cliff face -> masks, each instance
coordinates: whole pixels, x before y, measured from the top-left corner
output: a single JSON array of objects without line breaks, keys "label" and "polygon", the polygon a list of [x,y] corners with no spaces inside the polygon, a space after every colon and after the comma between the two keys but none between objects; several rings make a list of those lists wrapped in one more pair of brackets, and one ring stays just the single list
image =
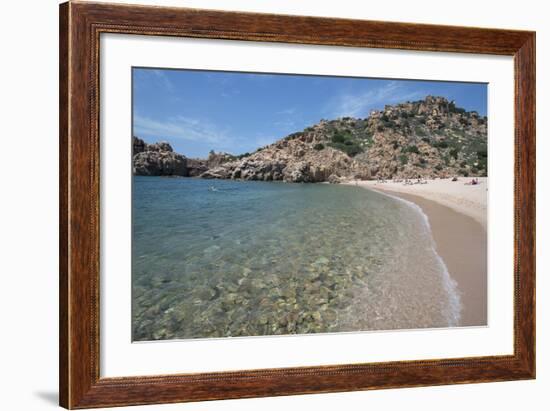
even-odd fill
[{"label": "cliff face", "polygon": [[371,112],[369,118],[361,119],[347,117],[330,121],[323,120],[314,126],[288,136],[251,154],[237,157],[226,154],[211,153],[207,160],[187,160],[189,175],[209,178],[299,182],[337,182],[344,178],[365,179],[388,178],[448,177],[456,175],[473,176],[484,176],[487,172],[487,119],[474,112],[467,112],[444,98],[428,96],[423,100],[388,106],[383,110]]},{"label": "cliff face", "polygon": [[175,153],[169,143],[165,142],[161,142],[153,144],[148,144],[139,138],[133,137],[133,171],[134,175],[151,176],[188,176],[187,163],[187,159],[182,154]]},{"label": "cliff face", "polygon": [[349,174],[353,166],[351,157],[342,152],[330,147],[320,150],[313,149],[307,140],[288,141],[282,140],[251,155],[235,161],[231,161],[210,169],[200,176],[204,178],[238,179],[271,181],[280,180],[291,182],[318,182],[327,181],[331,175]]},{"label": "cliff face", "polygon": [[212,168],[218,167],[225,163],[230,161],[234,161],[236,157],[226,153],[216,153],[213,151],[211,151],[207,159],[195,159],[189,158],[187,162],[189,176],[193,177],[200,176],[207,171]]}]

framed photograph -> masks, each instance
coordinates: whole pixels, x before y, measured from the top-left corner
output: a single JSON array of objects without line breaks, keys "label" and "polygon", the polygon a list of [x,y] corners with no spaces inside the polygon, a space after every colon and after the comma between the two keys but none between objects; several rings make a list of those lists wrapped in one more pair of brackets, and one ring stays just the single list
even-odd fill
[{"label": "framed photograph", "polygon": [[535,378],[535,32],[198,10],[194,9],[70,2],[60,5],[60,405],[69,409],[528,379]]}]

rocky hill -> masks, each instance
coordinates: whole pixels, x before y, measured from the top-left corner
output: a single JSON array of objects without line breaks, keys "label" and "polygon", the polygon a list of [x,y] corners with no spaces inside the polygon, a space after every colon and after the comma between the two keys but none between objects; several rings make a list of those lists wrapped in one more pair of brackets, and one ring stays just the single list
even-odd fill
[{"label": "rocky hill", "polygon": [[256,152],[239,156],[211,153],[207,160],[186,160],[186,175],[208,178],[300,182],[337,182],[342,179],[411,178],[424,178],[447,177],[458,175],[469,176],[485,176],[487,172],[487,119],[476,112],[468,112],[442,97],[427,96],[424,100],[387,106],[382,110],[371,112],[369,117],[362,119],[347,117],[329,121],[324,120],[300,132],[294,133],[270,145],[260,148]]},{"label": "rocky hill", "polygon": [[153,144],[148,144],[136,137],[133,137],[133,171],[134,175],[154,176],[188,176],[187,163],[187,158],[180,154],[174,152],[170,144],[166,142],[161,142]]},{"label": "rocky hill", "polygon": [[223,164],[231,161],[235,161],[237,157],[227,153],[218,153],[211,151],[206,159],[188,159],[188,164],[189,176],[193,177],[200,176],[204,173],[213,168],[219,167]]},{"label": "rocky hill", "polygon": [[208,171],[209,169],[221,166],[223,163],[236,160],[238,157],[223,153],[216,153],[211,151],[207,159],[200,159],[188,158],[181,154],[176,153],[168,142],[163,141],[152,144],[147,144],[141,139],[133,136],[133,171],[134,175],[149,176],[182,176],[197,177]]}]

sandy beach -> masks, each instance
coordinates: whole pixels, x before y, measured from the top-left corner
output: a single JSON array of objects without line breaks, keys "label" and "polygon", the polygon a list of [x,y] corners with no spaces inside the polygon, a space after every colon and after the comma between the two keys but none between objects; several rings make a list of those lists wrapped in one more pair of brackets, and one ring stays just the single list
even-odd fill
[{"label": "sandy beach", "polygon": [[396,194],[401,193],[419,196],[436,202],[468,216],[476,220],[486,231],[487,225],[487,177],[478,177],[479,185],[466,185],[465,183],[470,182],[472,178],[459,177],[458,181],[454,182],[449,179],[428,180],[428,184],[421,184],[405,185],[402,183],[394,183],[390,180],[386,183],[382,183],[375,181],[353,181],[347,184],[363,186],[369,188],[385,191],[390,191]]},{"label": "sandy beach", "polygon": [[486,210],[487,198],[487,178],[479,178],[480,185],[464,185],[470,178],[460,178],[455,183],[450,180],[429,180],[427,184],[406,185],[391,182],[383,183],[372,181],[353,181],[346,184],[361,186],[368,189],[379,190],[413,202],[419,206],[428,217],[438,254],[442,257],[452,278],[457,282],[462,304],[461,326],[482,326],[487,324],[487,214]]}]

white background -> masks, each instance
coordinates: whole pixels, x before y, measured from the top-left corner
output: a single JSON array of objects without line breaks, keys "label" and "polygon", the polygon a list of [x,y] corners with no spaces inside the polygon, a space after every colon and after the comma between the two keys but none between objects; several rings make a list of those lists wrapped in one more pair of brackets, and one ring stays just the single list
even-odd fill
[{"label": "white background", "polygon": [[[24,2],[6,2],[2,9],[2,60],[0,80],[1,128],[2,142],[0,168],[1,196],[0,207],[0,265],[3,284],[0,289],[1,317],[1,408],[12,410],[32,410],[55,409],[57,400],[57,269],[57,170],[58,153],[57,138],[58,115],[57,84],[57,0],[28,0]],[[550,166],[544,158],[550,149],[548,139],[550,129],[543,114],[550,112],[547,94],[549,89],[548,78],[542,75],[549,72],[550,29],[547,23],[549,14],[540,0],[485,2],[464,0],[460,2],[394,0],[391,5],[386,2],[291,0],[240,1],[234,0],[168,1],[164,3],[210,8],[431,23],[526,29],[537,30],[538,114],[538,225],[537,341],[538,363],[537,381],[529,381],[332,394],[143,407],[147,409],[213,410],[300,409],[390,409],[456,410],[488,408],[501,410],[546,409],[550,382],[549,340],[550,332],[549,278],[550,258],[542,247],[549,243],[549,217],[541,211],[550,209],[548,185]]]},{"label": "white background", "polygon": [[[451,53],[423,53],[419,52],[240,42],[218,40],[161,38],[113,34],[105,34],[101,40],[101,114],[101,245],[101,319],[101,377],[111,377],[252,369],[439,358],[513,354],[513,196],[514,140],[513,119],[514,79],[512,58]],[[425,330],[324,334],[300,336],[195,340],[165,342],[131,343],[131,195],[131,126],[131,66],[257,71],[421,79],[474,81],[488,83],[489,153],[491,160],[489,188],[488,327],[477,327]]]}]

